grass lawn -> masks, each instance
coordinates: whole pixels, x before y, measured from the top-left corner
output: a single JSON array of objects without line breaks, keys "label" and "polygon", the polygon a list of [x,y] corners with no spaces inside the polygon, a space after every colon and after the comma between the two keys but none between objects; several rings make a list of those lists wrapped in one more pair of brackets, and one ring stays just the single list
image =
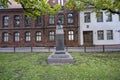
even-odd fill
[{"label": "grass lawn", "polygon": [[120,52],[116,53],[81,53],[73,52],[71,53],[75,60],[75,63],[73,64],[56,66],[54,65],[48,65],[46,62],[46,60],[49,55],[49,53],[12,53],[0,53],[0,80],[120,80]]}]

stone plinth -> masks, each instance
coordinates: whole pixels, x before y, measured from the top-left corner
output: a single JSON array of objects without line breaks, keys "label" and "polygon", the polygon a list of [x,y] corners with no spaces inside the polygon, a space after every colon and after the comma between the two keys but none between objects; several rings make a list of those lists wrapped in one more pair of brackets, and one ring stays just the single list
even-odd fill
[{"label": "stone plinth", "polygon": [[61,64],[69,64],[74,62],[73,58],[70,54],[66,52],[65,54],[55,54],[55,52],[49,56],[47,60],[48,64],[60,65]]},{"label": "stone plinth", "polygon": [[64,33],[63,29],[61,25],[59,25],[56,29],[56,51],[54,52],[48,57],[47,62],[49,64],[56,64],[54,65],[62,64],[66,64],[73,63],[74,62],[73,58],[70,54],[65,51],[64,46]]}]

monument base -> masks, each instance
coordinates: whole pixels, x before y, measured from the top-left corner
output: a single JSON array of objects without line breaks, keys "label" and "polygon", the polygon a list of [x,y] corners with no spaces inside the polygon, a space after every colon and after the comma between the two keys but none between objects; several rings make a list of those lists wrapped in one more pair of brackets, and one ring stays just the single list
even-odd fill
[{"label": "monument base", "polygon": [[[69,64],[74,62],[73,58],[69,53],[65,52],[65,54],[54,54],[57,52],[52,53],[48,58],[47,61],[48,64],[58,65],[63,64]],[[62,51],[62,53],[63,53],[63,52]]]}]

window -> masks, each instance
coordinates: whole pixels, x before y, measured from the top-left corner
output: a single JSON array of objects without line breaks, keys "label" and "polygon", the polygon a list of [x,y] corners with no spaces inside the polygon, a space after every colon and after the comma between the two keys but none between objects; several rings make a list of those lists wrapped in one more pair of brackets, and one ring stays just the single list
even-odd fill
[{"label": "window", "polygon": [[111,22],[112,20],[112,14],[110,13],[105,14],[107,15],[107,19],[106,20],[107,22]]},{"label": "window", "polygon": [[20,40],[20,33],[16,32],[14,34],[14,40],[15,42],[19,42]]},{"label": "window", "polygon": [[55,23],[54,20],[54,15],[49,15],[49,24],[54,24]]},{"label": "window", "polygon": [[25,35],[25,40],[26,42],[30,42],[31,39],[30,34],[31,36],[30,32],[26,32]]},{"label": "window", "polygon": [[58,0],[58,4],[63,6],[64,2],[64,0]]},{"label": "window", "polygon": [[3,42],[8,42],[9,38],[9,34],[6,32],[4,33],[3,34]]},{"label": "window", "polygon": [[74,32],[73,31],[69,31],[68,34],[68,40],[73,41],[74,39]]},{"label": "window", "polygon": [[14,27],[19,27],[20,25],[20,16],[19,15],[15,15],[14,18]]},{"label": "window", "polygon": [[70,13],[67,15],[68,21],[67,19],[68,23],[69,24],[73,24],[74,20],[73,19],[73,15],[74,14]]},{"label": "window", "polygon": [[113,40],[113,31],[111,30],[107,30],[107,40]]},{"label": "window", "polygon": [[41,41],[41,32],[36,32],[36,41],[39,42]]},{"label": "window", "polygon": [[8,27],[9,23],[9,16],[3,16],[3,25],[4,27]]},{"label": "window", "polygon": [[98,40],[104,40],[104,31],[103,30],[99,30],[98,32],[97,30]]},{"label": "window", "polygon": [[64,15],[62,14],[58,14],[58,20],[60,20],[61,24],[64,24]]},{"label": "window", "polygon": [[49,41],[54,41],[55,35],[56,34],[52,31],[50,32],[49,33]]},{"label": "window", "polygon": [[31,22],[31,18],[27,16],[25,16],[25,27],[30,27]]},{"label": "window", "polygon": [[86,12],[85,14],[84,12],[84,20],[85,18],[84,22],[86,23],[91,22],[90,12]]},{"label": "window", "polygon": [[38,16],[35,21],[36,23],[36,27],[40,26],[41,24],[41,18],[42,17]]},{"label": "window", "polygon": [[103,12],[99,12],[98,14],[99,14],[97,18],[97,22],[103,22]]},{"label": "window", "polygon": [[119,22],[120,20],[120,14],[118,15],[119,17]]}]

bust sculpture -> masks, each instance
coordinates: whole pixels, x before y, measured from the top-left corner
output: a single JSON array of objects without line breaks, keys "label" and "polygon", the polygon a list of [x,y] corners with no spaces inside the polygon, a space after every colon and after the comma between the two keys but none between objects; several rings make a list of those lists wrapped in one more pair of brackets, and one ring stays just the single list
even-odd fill
[{"label": "bust sculpture", "polygon": [[59,34],[64,34],[63,27],[61,24],[61,23],[60,19],[57,23],[56,29],[56,33]]},{"label": "bust sculpture", "polygon": [[56,28],[58,30],[59,29],[63,29],[63,25],[62,27],[61,22],[62,21],[58,20]]}]

